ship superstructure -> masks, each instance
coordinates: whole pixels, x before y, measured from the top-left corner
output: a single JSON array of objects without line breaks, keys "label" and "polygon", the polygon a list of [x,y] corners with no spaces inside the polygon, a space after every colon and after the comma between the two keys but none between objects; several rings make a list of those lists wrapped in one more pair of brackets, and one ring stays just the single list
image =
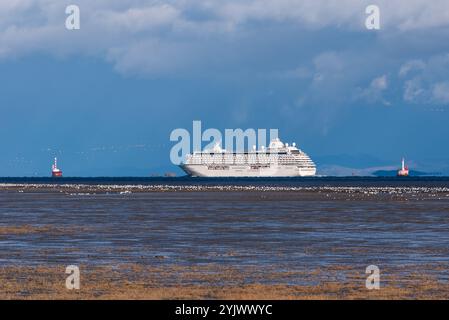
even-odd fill
[{"label": "ship superstructure", "polygon": [[184,171],[191,176],[204,177],[280,177],[313,176],[316,174],[316,166],[309,156],[304,152],[296,147],[294,142],[290,147],[288,143],[285,144],[277,138],[270,141],[268,148],[262,147],[258,151],[254,145],[252,151],[234,152],[225,150],[221,148],[220,144],[216,144],[211,150],[197,151],[192,154],[187,155],[186,160],[181,166]]}]

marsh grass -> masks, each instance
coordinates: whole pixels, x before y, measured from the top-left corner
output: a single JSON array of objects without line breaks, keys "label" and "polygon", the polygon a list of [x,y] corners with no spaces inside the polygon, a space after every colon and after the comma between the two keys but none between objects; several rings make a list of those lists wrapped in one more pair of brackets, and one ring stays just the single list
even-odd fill
[{"label": "marsh grass", "polygon": [[[153,267],[133,264],[112,267],[88,266],[80,266],[81,274],[81,290],[68,290],[65,286],[65,266],[0,267],[0,299],[167,299],[287,299],[424,299],[449,299],[449,286],[447,282],[438,280],[435,276],[430,275],[428,268],[406,273],[394,271],[381,278],[381,290],[368,290],[365,286],[365,275],[361,272],[338,266],[308,271],[274,272],[260,273],[260,278],[252,282],[245,281],[245,271],[231,268],[225,268],[214,265],[186,268],[179,266]],[[299,277],[315,282],[314,284],[290,284],[285,280]],[[250,269],[246,271],[253,274],[254,270]],[[343,282],[336,280],[343,278]],[[433,271],[438,271],[436,267]],[[266,283],[267,278],[270,283]]]}]

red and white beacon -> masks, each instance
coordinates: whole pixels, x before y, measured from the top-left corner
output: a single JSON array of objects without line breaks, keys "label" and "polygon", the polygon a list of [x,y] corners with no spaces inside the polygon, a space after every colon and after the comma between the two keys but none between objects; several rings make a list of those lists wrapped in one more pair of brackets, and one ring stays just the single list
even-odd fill
[{"label": "red and white beacon", "polygon": [[62,170],[60,170],[57,166],[57,159],[55,156],[54,160],[54,164],[52,166],[52,177],[62,177]]},{"label": "red and white beacon", "polygon": [[400,170],[398,170],[397,175],[398,176],[409,176],[409,171],[408,166],[405,165],[405,161],[403,157],[402,159],[402,166]]}]

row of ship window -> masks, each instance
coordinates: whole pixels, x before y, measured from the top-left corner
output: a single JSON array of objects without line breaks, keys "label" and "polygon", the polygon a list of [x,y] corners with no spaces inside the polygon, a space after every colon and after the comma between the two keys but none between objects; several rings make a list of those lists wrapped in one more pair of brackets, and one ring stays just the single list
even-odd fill
[{"label": "row of ship window", "polygon": [[230,162],[228,163],[243,162],[243,163],[250,162],[269,162],[288,163],[292,163],[313,162],[309,159],[279,159],[259,158],[255,158],[241,159],[235,158],[233,159],[188,159],[189,162],[196,163],[225,163]]}]

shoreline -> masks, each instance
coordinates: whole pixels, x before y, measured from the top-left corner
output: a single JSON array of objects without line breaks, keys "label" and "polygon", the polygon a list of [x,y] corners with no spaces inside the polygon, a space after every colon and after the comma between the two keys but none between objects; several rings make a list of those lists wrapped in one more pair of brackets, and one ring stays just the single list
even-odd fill
[{"label": "shoreline", "polygon": [[[215,265],[194,267],[172,266],[158,267],[132,264],[120,266],[80,266],[80,290],[70,290],[65,287],[65,266],[7,267],[0,267],[0,299],[95,299],[99,300],[120,299],[168,299],[172,300],[187,299],[252,299],[297,300],[318,299],[322,300],[341,299],[349,300],[354,299],[449,299],[449,283],[429,274],[430,269],[437,272],[445,271],[447,266],[404,266],[399,270],[406,270],[405,274],[389,273],[380,277],[380,290],[368,290],[365,285],[366,275],[363,269],[354,269],[336,266],[307,271],[263,272],[251,282],[245,279],[246,275],[257,273],[257,269],[242,270],[230,267],[222,267]],[[290,284],[285,280],[294,277],[308,279],[309,284]],[[263,283],[267,278],[272,283]]]},{"label": "shoreline", "polygon": [[0,191],[8,191],[31,192],[35,191],[60,192],[74,192],[87,191],[99,193],[116,192],[194,192],[230,192],[234,191],[239,192],[288,192],[327,193],[366,194],[378,195],[376,194],[387,194],[391,195],[398,194],[411,194],[428,193],[449,194],[449,187],[432,186],[420,187],[398,186],[385,186],[381,187],[367,186],[354,187],[342,186],[279,186],[257,185],[173,185],[166,184],[162,185],[157,184],[153,185],[133,184],[124,185],[116,184],[62,184],[4,183],[0,183]]}]

